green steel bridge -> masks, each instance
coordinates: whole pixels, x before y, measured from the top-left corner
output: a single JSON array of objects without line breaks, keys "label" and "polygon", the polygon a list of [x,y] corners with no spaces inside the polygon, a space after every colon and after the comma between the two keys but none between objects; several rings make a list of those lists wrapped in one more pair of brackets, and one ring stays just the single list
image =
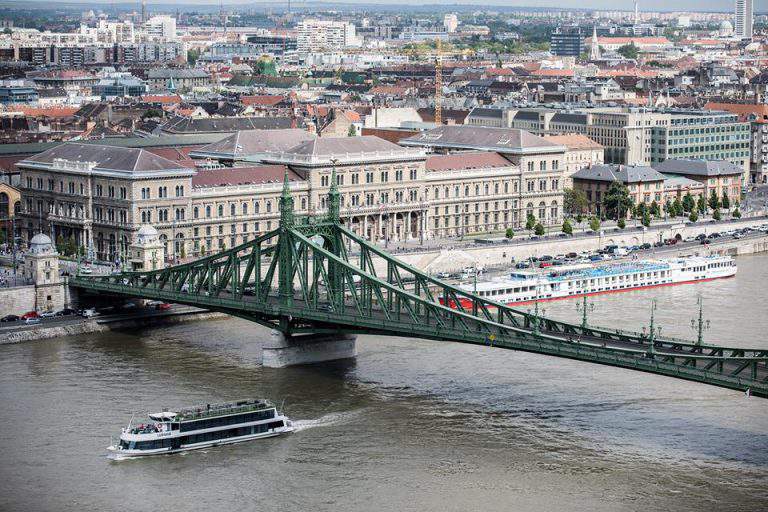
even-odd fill
[{"label": "green steel bridge", "polygon": [[748,392],[756,396],[768,397],[768,351],[719,346],[657,335],[652,326],[648,334],[558,321],[488,300],[437,279],[400,261],[346,228],[339,219],[340,199],[333,175],[327,215],[320,217],[295,218],[287,178],[280,202],[280,223],[279,228],[241,245],[195,261],[158,270],[70,277],[69,285],[86,291],[113,296],[154,299],[196,306],[247,319],[290,336],[309,333],[391,335],[466,343],[538,353],[653,373]]}]

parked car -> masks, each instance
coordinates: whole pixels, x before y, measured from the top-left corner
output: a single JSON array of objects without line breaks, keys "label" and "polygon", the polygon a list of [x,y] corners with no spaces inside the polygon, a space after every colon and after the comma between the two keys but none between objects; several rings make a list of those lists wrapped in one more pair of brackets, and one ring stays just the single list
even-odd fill
[{"label": "parked car", "polygon": [[21,319],[18,315],[16,315],[10,314],[0,318],[0,322],[15,322]]},{"label": "parked car", "polygon": [[23,320],[25,324],[29,325],[32,324],[39,324],[41,321],[42,320],[38,317],[30,317]]},{"label": "parked car", "polygon": [[639,247],[644,250],[651,249],[653,244],[645,242]]},{"label": "parked car", "polygon": [[65,308],[61,310],[60,310],[55,313],[55,316],[69,316],[77,314],[77,310],[70,308]]},{"label": "parked car", "polygon": [[707,245],[711,243],[711,240],[706,238],[701,240],[700,245]]},{"label": "parked car", "polygon": [[21,320],[26,320],[30,318],[39,318],[39,314],[35,311],[30,311],[26,313],[25,313],[21,316]]},{"label": "parked car", "polygon": [[96,316],[97,312],[94,308],[87,308],[89,309],[85,309],[80,312],[80,315],[86,318],[90,318],[91,317]]},{"label": "parked car", "polygon": [[51,310],[52,311],[46,311],[39,314],[39,317],[42,318],[52,318],[55,316],[55,312]]},{"label": "parked car", "polygon": [[524,262],[520,262],[515,265],[515,269],[526,269],[530,267],[530,265],[528,262],[522,261]]}]

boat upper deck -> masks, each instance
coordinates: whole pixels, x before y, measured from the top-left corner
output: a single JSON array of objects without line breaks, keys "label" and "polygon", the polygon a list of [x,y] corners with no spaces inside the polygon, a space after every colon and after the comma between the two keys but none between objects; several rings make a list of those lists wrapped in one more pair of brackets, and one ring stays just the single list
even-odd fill
[{"label": "boat upper deck", "polygon": [[270,401],[265,399],[259,399],[257,400],[243,400],[219,404],[207,404],[202,406],[182,409],[175,413],[174,421],[188,421],[220,416],[239,414],[273,408],[274,404]]}]

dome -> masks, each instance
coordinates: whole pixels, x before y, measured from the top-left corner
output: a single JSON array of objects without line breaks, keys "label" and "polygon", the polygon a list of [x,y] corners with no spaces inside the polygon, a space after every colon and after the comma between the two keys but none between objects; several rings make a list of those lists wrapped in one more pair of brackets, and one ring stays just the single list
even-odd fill
[{"label": "dome", "polygon": [[153,226],[149,225],[144,225],[137,231],[137,238],[139,243],[148,243],[156,241],[158,238],[158,232]]},{"label": "dome", "polygon": [[719,33],[724,36],[727,36],[732,34],[734,29],[732,24],[729,20],[725,20],[720,23],[719,29]]},{"label": "dome", "polygon": [[29,249],[32,254],[43,254],[56,253],[53,247],[53,243],[50,237],[42,233],[38,233],[31,239],[29,245]]}]

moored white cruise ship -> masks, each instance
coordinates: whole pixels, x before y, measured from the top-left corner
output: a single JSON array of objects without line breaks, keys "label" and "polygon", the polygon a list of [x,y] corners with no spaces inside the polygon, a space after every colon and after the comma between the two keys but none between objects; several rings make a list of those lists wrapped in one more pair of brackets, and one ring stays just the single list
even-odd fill
[{"label": "moored white cruise ship", "polygon": [[293,431],[293,424],[289,419],[278,412],[274,404],[267,400],[245,400],[221,404],[209,404],[199,407],[184,409],[174,412],[167,411],[149,414],[149,418],[154,421],[136,426],[129,425],[122,429],[119,443],[107,447],[110,458],[117,459],[172,453],[275,436]]},{"label": "moored white cruise ship", "polygon": [[[693,256],[669,259],[628,261],[613,263],[548,267],[546,271],[528,270],[514,271],[507,277],[498,278],[485,282],[478,282],[476,286],[471,284],[461,284],[460,288],[495,302],[518,305],[537,301],[554,300],[580,296],[697,282],[734,276],[737,270],[735,261],[729,256]],[[471,307],[469,300],[461,299],[464,307]]]}]

